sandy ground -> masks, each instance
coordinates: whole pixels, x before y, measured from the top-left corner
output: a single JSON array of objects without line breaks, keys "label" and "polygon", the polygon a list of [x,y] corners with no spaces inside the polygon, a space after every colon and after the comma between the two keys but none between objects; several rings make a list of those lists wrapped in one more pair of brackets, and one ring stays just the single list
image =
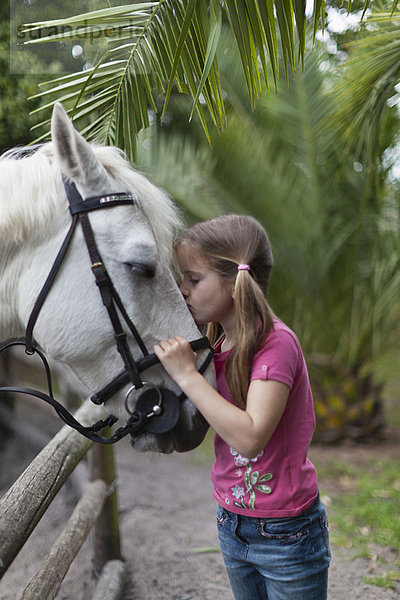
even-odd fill
[{"label": "sandy ground", "polygon": [[[199,464],[195,454],[162,456],[135,453],[127,440],[119,441],[116,451],[119,485],[119,496],[122,548],[128,571],[123,600],[233,600],[218,548],[215,519],[215,502],[212,498],[209,477],[210,464]],[[76,503],[76,485],[68,481],[0,583],[0,600],[16,600],[54,542]],[[400,586],[395,590],[388,590],[365,584],[363,578],[380,568],[372,559],[351,559],[337,548],[332,548],[333,558],[330,570],[329,600],[388,600],[400,597]],[[72,566],[57,596],[57,600],[89,600],[96,583],[92,570],[92,550],[90,536]],[[37,453],[37,447],[15,435],[1,448],[0,496]],[[42,435],[50,437],[58,427],[53,423],[42,429]],[[74,481],[85,479],[87,471],[83,463]],[[383,567],[389,571],[391,562],[395,563],[396,556],[386,550],[386,557],[390,562]],[[331,450],[314,448],[312,452],[331,452]]]}]

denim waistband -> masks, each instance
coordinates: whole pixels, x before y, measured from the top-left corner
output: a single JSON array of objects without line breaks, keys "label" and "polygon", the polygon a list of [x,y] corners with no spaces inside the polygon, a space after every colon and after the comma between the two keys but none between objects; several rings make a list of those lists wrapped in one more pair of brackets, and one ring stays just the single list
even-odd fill
[{"label": "denim waistband", "polygon": [[320,511],[324,510],[324,506],[320,499],[320,495],[318,492],[317,496],[310,506],[304,511],[296,515],[280,517],[261,517],[253,515],[249,512],[251,514],[245,515],[234,512],[222,505],[219,505],[220,509],[238,518],[238,522],[242,519],[247,519],[257,521],[261,520],[264,521],[273,521],[280,520],[291,519],[299,517],[308,517],[312,515],[316,511]]}]

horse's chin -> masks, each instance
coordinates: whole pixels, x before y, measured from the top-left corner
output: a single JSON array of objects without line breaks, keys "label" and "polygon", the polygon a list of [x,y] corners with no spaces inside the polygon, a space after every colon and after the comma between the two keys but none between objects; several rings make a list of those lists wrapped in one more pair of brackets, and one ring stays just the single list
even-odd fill
[{"label": "horse's chin", "polygon": [[178,422],[178,424],[171,432],[157,435],[146,433],[131,435],[131,445],[136,451],[143,452],[153,452],[169,454],[175,451],[181,453],[190,451],[199,446],[204,439],[208,429],[208,424],[201,416],[195,432],[193,432],[189,435],[183,435]]},{"label": "horse's chin", "polygon": [[171,454],[175,449],[175,444],[169,433],[155,436],[154,434],[142,433],[144,434],[136,434],[131,437],[131,445],[133,449],[139,452],[153,452],[165,454]]}]

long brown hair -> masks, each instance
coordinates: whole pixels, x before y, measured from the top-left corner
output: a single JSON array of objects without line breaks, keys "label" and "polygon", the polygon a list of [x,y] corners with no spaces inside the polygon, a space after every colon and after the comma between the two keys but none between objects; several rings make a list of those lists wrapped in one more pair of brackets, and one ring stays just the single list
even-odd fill
[{"label": "long brown hair", "polygon": [[[197,224],[187,230],[176,242],[176,248],[188,245],[188,250],[198,252],[208,266],[224,279],[235,283],[234,292],[234,303],[237,337],[235,345],[226,363],[225,374],[227,385],[238,405],[245,408],[249,384],[251,365],[255,354],[273,326],[273,315],[266,298],[270,273],[273,262],[272,251],[266,232],[259,222],[250,216],[230,214],[217,217]],[[207,335],[212,345],[216,343],[223,331],[219,323],[209,323],[207,330]],[[248,264],[251,270],[238,270],[238,264]]]}]

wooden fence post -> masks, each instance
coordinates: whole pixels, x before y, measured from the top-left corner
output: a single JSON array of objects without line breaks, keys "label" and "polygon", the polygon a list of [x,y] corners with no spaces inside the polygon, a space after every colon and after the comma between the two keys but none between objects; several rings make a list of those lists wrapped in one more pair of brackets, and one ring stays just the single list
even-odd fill
[{"label": "wooden fence post", "polygon": [[98,576],[106,563],[112,560],[121,560],[120,534],[119,527],[119,515],[114,451],[111,445],[105,445],[95,444],[91,450],[91,480],[102,479],[107,484],[108,490],[108,494],[102,511],[94,527],[93,535],[94,539],[94,571]]},{"label": "wooden fence post", "polygon": [[99,480],[90,483],[81,499],[76,506],[66,526],[56,541],[37,573],[32,578],[21,595],[20,600],[50,600],[54,599],[71,564],[80,549],[102,508],[106,497],[106,485],[103,481]]},{"label": "wooden fence post", "polygon": [[[0,578],[16,556],[29,536],[72,471],[86,453],[92,442],[65,425],[42,451],[37,456],[13,485],[0,500]],[[76,418],[85,425],[92,423],[104,417],[105,413],[103,407],[95,406],[87,399],[76,413]]]},{"label": "wooden fence post", "polygon": [[121,598],[123,591],[126,572],[126,565],[122,561],[116,560],[112,560],[106,564],[97,583],[91,600],[118,600]]}]

